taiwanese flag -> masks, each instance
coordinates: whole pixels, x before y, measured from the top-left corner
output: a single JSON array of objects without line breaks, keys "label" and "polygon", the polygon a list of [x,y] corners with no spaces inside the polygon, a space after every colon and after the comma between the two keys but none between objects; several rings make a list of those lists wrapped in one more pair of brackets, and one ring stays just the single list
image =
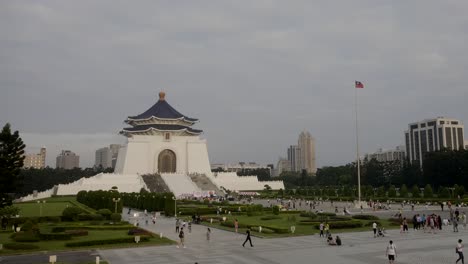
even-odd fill
[{"label": "taiwanese flag", "polygon": [[363,83],[359,81],[355,81],[355,88],[364,88],[364,87]]}]

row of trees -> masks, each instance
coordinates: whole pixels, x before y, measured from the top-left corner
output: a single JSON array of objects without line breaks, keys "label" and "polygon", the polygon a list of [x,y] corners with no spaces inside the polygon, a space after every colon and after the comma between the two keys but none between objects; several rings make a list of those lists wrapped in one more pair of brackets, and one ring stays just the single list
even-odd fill
[{"label": "row of trees", "polygon": [[[365,185],[361,187],[361,193],[362,197],[367,199],[378,198],[436,198],[434,197],[443,198],[462,198],[465,194],[465,190],[464,186],[455,185],[452,187],[439,187],[436,193],[430,185],[426,185],[423,189],[414,184],[410,189],[404,184],[398,188],[394,184],[388,187],[382,186],[376,188],[369,185]],[[297,195],[321,197],[347,197],[354,198],[358,196],[358,191],[356,187],[352,187],[348,184],[343,186],[337,186],[315,187],[294,189],[280,190],[278,194],[281,196],[288,195]]]},{"label": "row of trees", "polygon": [[[384,186],[387,188],[392,185],[401,186],[401,185],[412,186],[416,185],[421,187],[428,184],[433,188],[437,188],[441,186],[452,186],[459,183],[468,189],[468,150],[443,150],[441,151],[426,153],[423,162],[423,169],[421,169],[417,163],[412,164],[407,161],[378,162],[376,159],[367,160],[366,158],[361,166],[361,184],[375,187]],[[284,181],[287,188],[293,188],[299,186],[355,185],[357,185],[357,170],[355,162],[341,166],[329,166],[318,169],[314,177],[303,172],[285,172],[281,174],[280,179]]]},{"label": "row of trees", "polygon": [[174,215],[175,211],[175,202],[173,193],[150,193],[144,190],[141,190],[140,193],[122,193],[121,196],[123,205],[128,207],[142,210],[155,211],[164,211],[166,215]]},{"label": "row of trees", "polygon": [[116,212],[122,212],[122,204],[121,200],[121,194],[115,189],[112,190],[106,191],[101,190],[95,191],[82,191],[78,192],[77,197],[77,201],[90,207],[96,210],[104,209],[108,209],[112,212],[115,212],[116,207],[117,208]]}]

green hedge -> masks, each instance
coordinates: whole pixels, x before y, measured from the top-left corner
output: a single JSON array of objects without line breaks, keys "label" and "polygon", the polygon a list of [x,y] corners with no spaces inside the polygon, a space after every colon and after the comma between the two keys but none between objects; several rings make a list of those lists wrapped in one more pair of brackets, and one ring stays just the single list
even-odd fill
[{"label": "green hedge", "polygon": [[274,226],[268,225],[264,225],[266,226],[262,226],[262,228],[265,228],[273,230],[274,232],[280,234],[284,234],[289,233],[289,229],[287,228],[282,228]]},{"label": "green hedge", "polygon": [[[267,228],[266,228],[262,226],[262,232],[260,233],[271,234],[275,233],[275,231],[271,229]],[[257,232],[259,232],[259,227],[254,226],[256,227],[251,227],[251,230]]]},{"label": "green hedge", "polygon": [[300,216],[303,217],[311,217],[309,218],[313,219],[317,218],[317,214],[316,214],[312,212],[306,212],[304,211],[300,213]]},{"label": "green hedge", "polygon": [[72,237],[72,235],[68,233],[40,233],[39,237],[40,237],[41,240],[70,240]]},{"label": "green hedge", "polygon": [[20,225],[28,221],[29,220],[33,222],[34,223],[53,222],[61,222],[61,217],[55,216],[46,216],[42,217],[25,217],[11,218],[9,219],[9,223],[13,224],[15,223]]},{"label": "green hedge", "polygon": [[2,246],[6,249],[15,250],[29,250],[36,249],[40,248],[38,246],[33,244],[15,243],[7,243]]},{"label": "green hedge", "polygon": [[88,235],[88,231],[86,230],[78,229],[80,230],[69,230],[65,231],[65,233],[70,234],[72,237],[77,236],[86,236]]},{"label": "green hedge", "polygon": [[36,242],[40,241],[40,240],[39,236],[35,233],[30,231],[26,232],[22,232],[14,233],[10,236],[15,242]]},{"label": "green hedge", "polygon": [[291,210],[289,211],[280,211],[280,214],[299,214],[302,212],[300,211],[295,210]]},{"label": "green hedge", "polygon": [[[125,237],[121,238],[108,239],[98,240],[94,240],[77,242],[73,242],[65,243],[66,248],[67,247],[81,247],[92,246],[105,245],[114,244],[131,243],[135,243],[134,238],[135,237]],[[140,242],[148,242],[151,238],[147,236],[141,236],[140,238]]]},{"label": "green hedge", "polygon": [[122,226],[114,225],[110,225],[108,226],[63,226],[53,227],[51,231],[53,233],[58,233],[63,232],[67,230],[74,230],[78,229],[89,230],[127,230],[133,227],[132,225],[126,225]]},{"label": "green hedge", "polygon": [[352,218],[354,219],[369,220],[378,220],[380,219],[376,216],[372,215],[353,215]]},{"label": "green hedge", "polygon": [[[330,229],[341,229],[354,228],[358,228],[363,226],[363,223],[359,221],[355,221],[349,220],[351,221],[343,221],[333,222],[329,222]],[[317,224],[316,227],[318,230],[320,224]]]},{"label": "green hedge", "polygon": [[261,220],[269,220],[282,219],[282,217],[277,215],[267,215],[269,216],[264,216],[259,219]]}]

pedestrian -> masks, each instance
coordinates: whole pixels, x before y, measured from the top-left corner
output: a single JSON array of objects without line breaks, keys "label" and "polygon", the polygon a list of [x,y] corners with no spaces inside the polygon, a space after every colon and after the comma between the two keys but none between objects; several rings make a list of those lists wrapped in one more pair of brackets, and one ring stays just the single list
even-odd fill
[{"label": "pedestrian", "polygon": [[403,232],[408,232],[408,225],[406,217],[404,218],[403,219]]},{"label": "pedestrian", "polygon": [[239,227],[238,221],[236,218],[234,222],[235,232],[238,233],[238,225]]},{"label": "pedestrian", "polygon": [[247,233],[246,239],[242,245],[244,248],[245,246],[245,244],[248,240],[250,243],[251,247],[253,247],[253,243],[252,245],[250,230],[248,229],[247,228],[246,235]]},{"label": "pedestrian", "polygon": [[373,229],[374,237],[375,238],[377,234],[377,224],[375,221],[372,225]]},{"label": "pedestrian", "polygon": [[176,225],[175,223],[176,227],[175,232],[178,233],[179,233],[179,229],[180,221],[179,219],[176,219]]},{"label": "pedestrian", "polygon": [[453,219],[453,230],[454,232],[458,232],[458,218],[456,215]]},{"label": "pedestrian", "polygon": [[189,233],[191,233],[192,227],[192,226],[191,222],[188,222],[188,227]]},{"label": "pedestrian", "polygon": [[182,245],[184,249],[185,247],[186,249],[185,243],[184,245],[184,240],[185,234],[184,236],[183,226],[180,230],[179,235],[179,237],[180,241],[178,246],[177,244],[177,248],[181,247]]},{"label": "pedestrian", "polygon": [[467,223],[467,217],[465,213],[466,212],[463,212],[461,218],[463,226],[463,229],[466,229]]},{"label": "pedestrian", "polygon": [[210,241],[211,233],[211,231],[209,227],[208,226],[206,236],[208,243]]},{"label": "pedestrian", "polygon": [[325,225],[324,229],[327,236],[330,234],[330,227],[328,223],[328,221]]},{"label": "pedestrian", "polygon": [[392,240],[390,240],[386,250],[386,256],[387,256],[389,260],[389,264],[391,264],[395,263],[395,261],[397,254],[395,245],[394,245]]},{"label": "pedestrian", "polygon": [[324,237],[324,224],[322,221],[319,226],[320,233],[320,237]]},{"label": "pedestrian", "polygon": [[462,239],[459,239],[458,242],[456,249],[456,253],[460,256],[459,257],[456,262],[457,264],[461,259],[461,263],[464,264],[464,262],[463,247],[464,247],[462,243]]}]

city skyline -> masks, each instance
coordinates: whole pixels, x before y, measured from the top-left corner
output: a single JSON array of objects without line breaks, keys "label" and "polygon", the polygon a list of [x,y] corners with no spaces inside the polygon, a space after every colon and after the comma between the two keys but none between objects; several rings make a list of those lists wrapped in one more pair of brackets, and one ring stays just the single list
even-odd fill
[{"label": "city skyline", "polygon": [[270,2],[234,3],[200,1],[196,4],[152,3],[142,6],[129,3],[99,2],[28,2],[0,1],[0,90],[0,124],[11,123],[12,129],[19,130],[28,148],[47,147],[47,165],[61,149],[69,149],[79,154],[82,166],[93,166],[95,149],[112,144],[123,144],[126,138],[117,135],[127,114],[135,114],[152,105],[161,89],[170,94],[171,103],[182,112],[200,118],[199,128],[204,130],[212,163],[254,161],[264,164],[275,163],[296,136],[298,131],[307,130],[316,138],[317,167],[344,164],[355,160],[354,115],[354,80],[363,81],[365,88],[359,90],[359,131],[361,153],[371,152],[378,148],[390,148],[404,143],[403,132],[409,123],[439,116],[454,118],[468,123],[466,76],[468,57],[464,47],[468,40],[467,2],[443,2],[432,0],[386,3],[367,0],[357,2],[300,1],[293,3]]}]

